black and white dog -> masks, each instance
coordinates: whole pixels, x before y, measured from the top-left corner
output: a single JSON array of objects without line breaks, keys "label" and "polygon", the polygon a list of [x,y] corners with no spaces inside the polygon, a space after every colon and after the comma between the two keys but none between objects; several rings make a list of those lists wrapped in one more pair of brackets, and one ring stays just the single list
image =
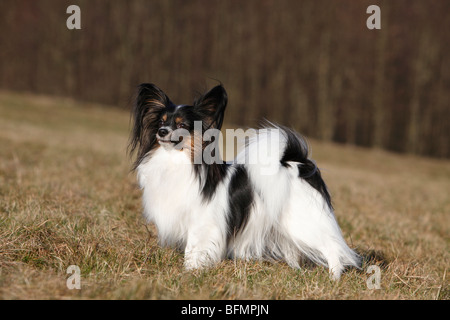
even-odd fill
[{"label": "black and white dog", "polygon": [[133,128],[130,140],[130,153],[138,153],[134,165],[143,194],[144,216],[157,227],[159,240],[162,245],[174,246],[185,252],[185,268],[193,269],[211,266],[225,258],[283,260],[294,268],[299,268],[304,258],[328,267],[333,278],[338,279],[346,266],[360,267],[360,257],[346,244],[334,215],[329,193],[318,168],[308,157],[308,148],[304,138],[288,128],[272,125],[258,131],[232,163],[222,163],[217,147],[228,96],[223,86],[218,85],[195,101],[192,105],[175,105],[165,93],[153,84],[141,84],[139,88],[133,111]]}]

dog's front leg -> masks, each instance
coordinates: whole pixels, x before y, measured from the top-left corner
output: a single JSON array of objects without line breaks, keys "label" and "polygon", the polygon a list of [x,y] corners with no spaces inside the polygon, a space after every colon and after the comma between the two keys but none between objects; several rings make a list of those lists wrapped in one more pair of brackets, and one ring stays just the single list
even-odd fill
[{"label": "dog's front leg", "polygon": [[185,258],[184,265],[187,270],[199,269],[212,266],[225,257],[225,236],[217,226],[211,225],[205,225],[200,228],[196,228],[188,233],[188,236],[185,251]]}]

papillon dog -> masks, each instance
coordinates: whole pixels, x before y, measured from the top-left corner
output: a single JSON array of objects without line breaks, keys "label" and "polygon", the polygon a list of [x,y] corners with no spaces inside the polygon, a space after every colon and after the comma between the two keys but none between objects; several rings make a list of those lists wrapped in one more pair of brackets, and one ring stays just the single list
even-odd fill
[{"label": "papillon dog", "polygon": [[[247,144],[232,162],[221,161],[217,144],[228,99],[224,86],[218,85],[197,99],[192,105],[175,105],[163,91],[153,84],[140,84],[132,112],[133,124],[129,147],[130,155],[137,154],[133,169],[137,171],[137,178],[143,193],[143,216],[157,227],[159,244],[177,248],[184,252],[184,265],[187,270],[209,267],[227,258],[239,259],[282,260],[294,268],[300,268],[304,262],[310,261],[328,268],[332,278],[339,279],[345,267],[360,267],[361,259],[346,243],[334,215],[329,192],[314,161],[308,158],[308,147],[304,138],[294,131],[282,126],[270,125],[260,130],[247,140]],[[214,132],[206,138],[208,132]]]}]

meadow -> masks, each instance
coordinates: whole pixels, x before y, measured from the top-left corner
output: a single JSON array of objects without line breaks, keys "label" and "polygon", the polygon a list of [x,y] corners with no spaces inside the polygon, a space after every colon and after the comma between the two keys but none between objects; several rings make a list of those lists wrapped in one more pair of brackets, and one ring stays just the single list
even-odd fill
[{"label": "meadow", "polygon": [[[396,154],[384,151],[310,140],[312,155],[319,165],[332,195],[337,217],[347,242],[365,258],[362,270],[348,270],[338,283],[330,280],[326,268],[309,266],[297,271],[282,263],[225,260],[214,268],[192,272],[183,271],[183,255],[173,250],[159,247],[156,240],[157,232],[153,226],[146,224],[141,215],[141,195],[126,151],[129,129],[129,113],[125,110],[61,98],[0,92],[0,299],[446,299],[450,299],[448,274],[450,233],[450,161]],[[65,284],[69,276],[66,271],[70,265],[78,265],[81,271],[81,290],[69,290]],[[366,271],[371,264],[380,267],[380,289],[370,289],[366,283],[370,276]]]}]

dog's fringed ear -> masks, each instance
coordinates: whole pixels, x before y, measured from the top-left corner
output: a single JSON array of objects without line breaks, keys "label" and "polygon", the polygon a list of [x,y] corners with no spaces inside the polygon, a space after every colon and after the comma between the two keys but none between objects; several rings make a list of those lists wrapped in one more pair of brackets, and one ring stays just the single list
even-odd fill
[{"label": "dog's fringed ear", "polygon": [[203,128],[206,130],[212,128],[220,130],[222,126],[224,115],[225,109],[227,105],[228,99],[226,91],[222,85],[218,85],[205,94],[199,98],[194,102],[194,106],[196,110],[199,114],[203,121]]},{"label": "dog's fringed ear", "polygon": [[133,122],[133,127],[130,138],[128,149],[130,157],[137,148],[138,150],[138,156],[136,162],[140,161],[145,154],[149,151],[156,142],[156,132],[158,129],[158,123],[163,109],[172,104],[170,100],[163,91],[153,84],[144,83],[139,86],[135,97],[135,101],[132,112]]},{"label": "dog's fringed ear", "polygon": [[139,86],[137,92],[133,113],[134,119],[137,120],[143,120],[148,112],[156,112],[160,111],[164,108],[172,104],[170,100],[167,96],[163,91],[153,84],[144,83]]}]

